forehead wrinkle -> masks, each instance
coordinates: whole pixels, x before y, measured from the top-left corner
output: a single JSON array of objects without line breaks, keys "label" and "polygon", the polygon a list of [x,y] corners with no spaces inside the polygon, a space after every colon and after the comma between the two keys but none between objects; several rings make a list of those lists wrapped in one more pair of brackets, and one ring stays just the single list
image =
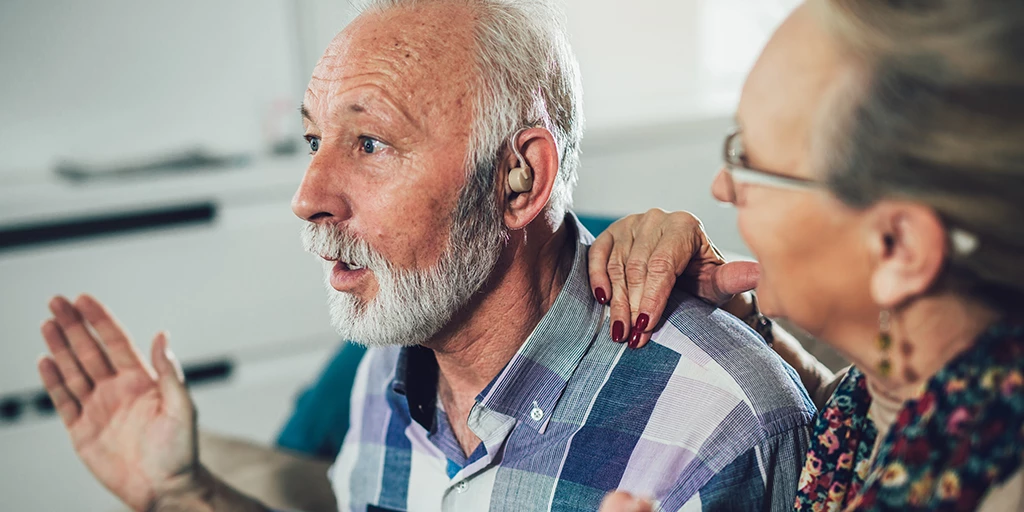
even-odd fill
[{"label": "forehead wrinkle", "polygon": [[467,66],[467,59],[463,59],[442,41],[418,40],[406,34],[390,34],[381,41],[376,52],[368,49],[362,51],[361,59],[379,72],[386,74],[394,85],[407,93],[407,99],[411,104],[425,107],[436,106],[449,110],[457,97],[473,83],[470,68],[476,69],[471,65]]},{"label": "forehead wrinkle", "polygon": [[342,33],[328,48],[313,71],[311,79],[331,83],[342,83],[347,80],[364,78],[392,85],[398,85],[403,80],[401,70],[397,69],[391,59],[381,58],[376,48],[367,48],[353,43]]},{"label": "forehead wrinkle", "polygon": [[[466,15],[467,8],[441,4],[431,4],[364,13],[355,20],[331,42],[314,71],[311,89],[318,88],[320,97],[313,95],[332,115],[349,114],[350,98],[349,91],[370,83],[386,94],[373,96],[384,98],[396,111],[408,119],[424,133],[428,130],[444,132],[444,138],[464,138],[472,128],[472,102],[467,102],[465,97],[473,95],[479,82],[475,57],[473,31],[464,26],[475,18],[475,12]],[[322,81],[319,88],[314,86],[316,81]]]},{"label": "forehead wrinkle", "polygon": [[[418,128],[422,129],[433,110],[442,105],[450,105],[456,101],[452,96],[460,86],[444,87],[442,77],[436,76],[436,66],[420,65],[419,58],[412,57],[415,50],[408,51],[390,45],[382,51],[359,49],[325,57],[312,76],[313,80],[331,83],[329,95],[334,96],[347,92],[349,84],[358,89],[368,85],[376,88],[385,102]],[[410,58],[403,57],[410,53]]]},{"label": "forehead wrinkle", "polygon": [[[341,116],[346,114],[367,115],[381,118],[386,122],[396,121],[395,117],[399,117],[419,131],[427,131],[423,123],[419,122],[400,102],[395,101],[385,89],[373,84],[366,84],[351,89],[334,96],[336,101],[331,102],[329,109],[333,115]],[[373,103],[384,103],[388,108],[374,108]]]},{"label": "forehead wrinkle", "polygon": [[[460,21],[468,21],[476,15],[471,11],[467,17],[464,7],[454,14],[453,5],[435,4],[395,8],[382,12],[371,12],[362,14],[331,43],[322,58],[325,64],[332,60],[344,64],[347,60],[370,63],[377,61],[398,75],[423,74],[431,69],[445,68],[449,72],[463,71],[467,66],[465,60],[457,58],[462,51],[475,47],[472,26],[457,27]],[[472,61],[471,52],[466,52],[465,56]]]}]

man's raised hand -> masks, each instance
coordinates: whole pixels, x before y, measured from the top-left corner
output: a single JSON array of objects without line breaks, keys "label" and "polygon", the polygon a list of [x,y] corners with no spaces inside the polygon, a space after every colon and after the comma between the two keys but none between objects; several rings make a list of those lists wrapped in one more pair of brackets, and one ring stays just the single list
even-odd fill
[{"label": "man's raised hand", "polygon": [[158,497],[192,487],[198,471],[195,411],[185,385],[180,365],[168,349],[166,333],[157,334],[152,345],[151,366],[142,358],[126,332],[102,304],[90,296],[82,295],[73,304],[63,297],[54,297],[48,305],[54,317],[43,323],[41,330],[50,353],[40,358],[37,368],[43,383],[70,435],[74,449],[97,479],[135,511],[143,511],[152,507]]}]

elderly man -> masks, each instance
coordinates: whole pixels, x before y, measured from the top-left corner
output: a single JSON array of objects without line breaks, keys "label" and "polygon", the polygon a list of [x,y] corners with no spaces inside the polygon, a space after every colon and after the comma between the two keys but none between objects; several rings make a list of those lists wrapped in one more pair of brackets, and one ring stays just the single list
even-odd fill
[{"label": "elderly man", "polygon": [[[608,308],[591,296],[586,269],[589,235],[569,212],[582,133],[581,94],[576,63],[556,17],[545,4],[518,0],[378,0],[332,42],[314,72],[301,108],[312,160],[293,202],[294,212],[308,222],[302,237],[308,250],[324,259],[331,312],[341,335],[371,347],[358,372],[352,399],[352,426],[330,475],[340,510],[595,510],[606,492],[619,488],[655,498],[665,510],[782,510],[791,507],[812,407],[793,374],[744,324],[690,296],[676,293],[657,329],[641,314],[630,332],[620,323],[608,327]],[[95,301],[85,296],[73,305],[57,298],[51,305],[57,319],[43,326],[53,357],[40,360],[40,373],[70,431],[76,450],[97,478],[135,510],[264,510],[263,506],[226,486],[199,464],[195,440],[195,415],[164,335],[154,340],[151,371],[109,314]],[[654,331],[649,347],[628,351],[622,340],[635,346],[646,331]],[[90,336],[82,319],[92,325],[102,344]]]}]

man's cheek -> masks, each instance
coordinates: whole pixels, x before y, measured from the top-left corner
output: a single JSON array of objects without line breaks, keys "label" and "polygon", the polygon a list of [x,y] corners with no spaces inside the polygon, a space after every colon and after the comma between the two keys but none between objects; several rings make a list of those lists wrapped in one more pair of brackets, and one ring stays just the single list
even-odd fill
[{"label": "man's cheek", "polygon": [[393,263],[405,268],[428,268],[434,266],[445,248],[448,237],[448,224],[437,221],[426,221],[422,218],[415,219],[410,218],[405,222],[400,222],[396,224],[391,232],[380,232],[378,239],[382,253]]}]

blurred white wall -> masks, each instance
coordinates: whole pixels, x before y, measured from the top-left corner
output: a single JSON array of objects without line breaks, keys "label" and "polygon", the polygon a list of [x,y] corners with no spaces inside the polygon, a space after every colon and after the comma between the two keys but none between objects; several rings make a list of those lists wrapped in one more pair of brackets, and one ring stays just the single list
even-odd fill
[{"label": "blurred white wall", "polygon": [[[190,0],[141,3],[125,0],[53,1],[5,0],[0,7],[0,175],[46,172],[61,159],[96,161],[159,154],[199,145],[221,151],[263,152],[277,138],[294,135],[298,125],[294,111],[311,70],[325,45],[355,13],[346,0]],[[599,132],[729,113],[737,96],[739,84],[770,31],[792,5],[794,0],[637,0],[626,3],[609,0],[562,0],[571,39],[580,61],[585,87],[585,109],[590,131]]]},{"label": "blurred white wall", "polygon": [[292,0],[192,0],[141,2],[125,0],[5,0],[0,3],[0,153],[0,175],[47,172],[59,159],[107,160],[149,156],[201,145],[219,151],[259,151],[280,132],[292,137],[299,127],[295,98],[306,86],[299,65],[300,50],[295,35],[295,11]]},{"label": "blurred white wall", "polygon": [[[614,130],[731,113],[743,79],[773,29],[798,2],[793,0],[633,0],[627,3],[619,0],[553,0],[561,5],[572,44],[579,60],[584,82],[586,115],[590,131]],[[351,2],[330,0],[296,0],[298,4],[304,80],[331,39],[356,12]]]}]

